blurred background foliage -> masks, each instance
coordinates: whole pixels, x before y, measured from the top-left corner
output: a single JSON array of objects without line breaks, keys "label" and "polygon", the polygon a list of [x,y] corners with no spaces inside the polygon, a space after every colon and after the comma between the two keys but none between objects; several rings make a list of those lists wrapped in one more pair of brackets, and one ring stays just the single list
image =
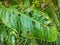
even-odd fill
[{"label": "blurred background foliage", "polygon": [[[0,45],[60,45],[60,0],[0,0],[0,17],[1,19],[0,19]],[[56,30],[54,26],[54,29],[52,29],[52,30],[54,34],[48,33],[49,36],[51,38],[53,36],[53,40],[52,39],[49,39],[49,38],[45,40],[44,36],[39,35],[41,34],[41,32],[43,32],[44,34],[43,35],[46,34],[44,33],[46,30],[44,32],[42,31],[39,33],[39,31],[36,31],[41,28],[39,26],[40,26],[45,29],[42,29],[43,30],[46,29],[47,27],[46,28],[42,26],[43,24],[44,26],[47,25],[49,28],[52,28],[53,26],[52,25],[55,25],[57,29],[57,31],[53,31]],[[29,30],[32,30],[32,27],[31,27],[31,20],[33,20],[33,25],[32,26],[34,25],[34,26],[36,26],[36,27],[34,27],[34,30],[32,31],[33,35],[31,34],[31,32],[28,31],[26,28],[27,26],[29,28]],[[39,23],[37,23],[38,21],[40,22],[41,21],[42,22],[42,25],[39,25]],[[10,19],[10,18],[7,17],[10,17],[11,14],[12,14],[13,16],[12,16],[10,21],[8,19]],[[8,23],[5,22],[3,22],[7,20],[8,21]],[[11,12],[11,14],[7,13],[7,12]],[[41,38],[41,39],[35,39],[37,37],[37,38]],[[40,14],[40,15],[44,15],[40,17],[39,15]],[[1,15],[5,15],[5,17],[4,16],[1,16]],[[20,20],[20,17],[19,16],[21,16],[21,20]],[[23,24],[23,25],[20,25],[20,23]],[[58,35],[57,35],[57,31],[58,31]],[[57,35],[57,39],[56,39],[56,35]],[[11,10],[11,11],[8,11],[8,10]],[[4,13],[4,11],[7,11]],[[5,13],[8,15],[5,15]],[[27,22],[24,22],[24,20]],[[45,37],[48,35],[45,35]],[[37,23],[36,25],[34,24]],[[4,8],[6,8],[5,10]],[[7,8],[8,10],[6,10]],[[3,11],[1,11],[2,9]],[[12,11],[13,9],[14,11]],[[14,16],[14,14],[16,15]],[[32,19],[30,20],[30,18]],[[22,19],[23,21],[21,21]],[[35,20],[37,20],[36,22]],[[50,21],[52,21],[51,23]],[[25,25],[25,27],[23,25]],[[21,30],[20,28],[22,28]],[[28,34],[27,36],[26,34]],[[26,23],[26,24],[23,23]],[[41,36],[41,37],[38,36]],[[14,11],[16,11],[14,12]],[[19,12],[17,13],[17,12]],[[24,15],[24,14],[26,14]],[[17,15],[19,15],[17,16]],[[25,16],[25,15],[27,15]],[[46,17],[48,17],[46,18]],[[5,20],[5,19],[7,19]],[[47,23],[45,24],[45,23]],[[16,25],[16,24],[18,24]],[[20,26],[22,26],[20,27]],[[36,30],[34,31],[34,30]],[[29,37],[27,38],[27,37]],[[18,10],[18,11],[17,11]],[[3,13],[2,12],[3,12]],[[12,12],[13,12],[13,13]],[[21,13],[20,13],[21,12]],[[2,13],[2,14],[1,13]],[[22,16],[21,16],[22,15]],[[28,17],[29,16],[29,17]],[[17,19],[17,20],[16,20]],[[41,20],[42,20],[42,21]],[[21,21],[21,22],[20,21]],[[35,21],[35,22],[34,21]],[[48,22],[47,22],[48,21]],[[16,22],[17,22],[17,23]],[[28,25],[27,24],[28,24]],[[36,26],[37,25],[37,26]],[[51,30],[51,29],[50,29]],[[49,30],[48,30],[49,31]],[[28,32],[27,31],[28,31]],[[56,32],[56,33],[55,32]],[[38,33],[39,33],[39,34]],[[51,34],[51,35],[50,34]],[[55,36],[55,37],[54,37]],[[29,38],[29,39],[28,39]],[[30,39],[31,38],[31,39]]]}]

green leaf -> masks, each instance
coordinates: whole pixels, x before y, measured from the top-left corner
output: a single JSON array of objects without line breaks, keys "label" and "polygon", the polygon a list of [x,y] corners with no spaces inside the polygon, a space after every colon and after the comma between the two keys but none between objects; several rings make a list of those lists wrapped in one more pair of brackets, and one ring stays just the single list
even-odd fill
[{"label": "green leaf", "polygon": [[15,36],[13,35],[9,35],[8,40],[9,45],[15,45]]},{"label": "green leaf", "polygon": [[56,41],[56,45],[60,45],[60,33],[59,33]]},{"label": "green leaf", "polygon": [[60,0],[58,0],[58,5],[60,9]]},{"label": "green leaf", "polygon": [[[31,16],[28,12],[27,14],[25,10],[25,13],[23,12],[18,11],[14,9],[8,8],[5,9],[3,8],[0,8],[1,9],[4,9],[3,12],[4,13],[0,14],[1,17],[2,15],[2,18],[1,18],[4,24],[11,28],[16,30],[18,27],[22,27],[20,29],[22,32],[22,36],[28,38],[32,36],[32,38],[36,39],[40,39],[44,41],[52,42],[56,40],[57,36],[57,29],[55,25],[55,24],[52,23],[52,21],[47,14],[42,12],[43,11],[40,11],[37,9],[33,7],[32,7],[29,9],[33,11],[32,18]],[[22,25],[16,25],[18,24],[17,21]],[[18,20],[19,17],[19,22]],[[19,14],[19,15],[18,16],[18,14]]]}]

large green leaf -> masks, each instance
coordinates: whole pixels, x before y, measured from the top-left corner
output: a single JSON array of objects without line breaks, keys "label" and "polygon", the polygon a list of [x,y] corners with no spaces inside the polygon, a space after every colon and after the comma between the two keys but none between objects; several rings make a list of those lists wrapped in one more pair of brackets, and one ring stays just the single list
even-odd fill
[{"label": "large green leaf", "polygon": [[[20,30],[22,31],[22,34],[21,34],[22,36],[30,39],[30,38],[34,38],[34,39],[40,39],[44,41],[48,41],[49,42],[55,41],[57,37],[57,29],[56,29],[56,26],[52,23],[51,19],[48,17],[49,16],[41,11],[39,11],[39,10],[33,7],[26,9],[25,12],[21,12],[16,9],[13,9],[13,8],[5,8],[5,7],[2,7],[2,8],[0,7],[0,10],[2,10],[2,12],[0,11],[0,16],[2,21],[3,21],[4,24],[7,25],[9,28],[12,28],[13,30],[18,30],[18,27],[20,27]],[[18,23],[20,23],[20,25]],[[33,11],[31,12],[31,11]],[[34,12],[32,13],[32,12]],[[18,19],[20,19],[18,20]],[[30,11],[29,11],[30,10]]]}]

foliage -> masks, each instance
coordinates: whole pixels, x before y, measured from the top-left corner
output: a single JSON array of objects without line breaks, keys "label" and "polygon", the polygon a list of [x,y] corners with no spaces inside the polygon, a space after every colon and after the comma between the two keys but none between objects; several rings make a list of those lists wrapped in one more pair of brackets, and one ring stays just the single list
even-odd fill
[{"label": "foliage", "polygon": [[[57,45],[59,45],[58,41],[59,43],[60,41],[59,40],[59,36],[57,39],[57,37],[59,33],[58,31],[60,31],[60,27],[59,29],[60,25],[60,21],[59,19],[60,17],[59,18],[60,11],[59,13],[60,9],[60,2],[59,4],[60,0],[57,1],[57,0],[52,1],[54,0],[41,0],[43,1],[39,0],[2,0],[4,1],[0,0],[0,17],[1,21],[0,22],[2,22],[0,25],[1,25],[0,28],[1,28],[0,31],[1,29],[0,36],[0,41],[1,43],[0,44],[2,45],[6,44],[4,45],[40,45],[38,44],[45,45],[50,45],[48,44],[53,45],[55,44],[55,43],[48,43],[51,42],[55,42],[56,40],[56,44]],[[42,40],[42,44],[41,42]]]}]

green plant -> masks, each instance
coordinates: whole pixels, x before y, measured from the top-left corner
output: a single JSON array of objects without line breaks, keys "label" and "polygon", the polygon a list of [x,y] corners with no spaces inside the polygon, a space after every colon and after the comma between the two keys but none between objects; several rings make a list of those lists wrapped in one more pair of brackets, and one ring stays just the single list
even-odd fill
[{"label": "green plant", "polygon": [[[3,23],[7,26],[8,29],[9,27],[8,32],[6,31],[1,32],[1,37],[0,35],[2,44],[4,41],[4,39],[7,44],[8,45],[21,45],[19,44],[24,45],[28,45],[27,42],[27,40],[31,40],[34,39],[30,44],[31,45],[35,44],[33,45],[35,45],[36,40],[35,39],[40,40],[44,42],[46,41],[47,42],[52,42],[56,41],[58,33],[58,28],[60,25],[59,18],[58,20],[57,13],[59,11],[55,10],[55,6],[52,0],[49,0],[51,1],[47,3],[47,2],[48,1],[41,1],[41,2],[40,4],[40,0],[30,0],[32,1],[27,0],[21,1],[23,0],[12,0],[14,1],[11,0],[11,3],[10,0],[5,0],[7,1],[3,0],[5,1],[0,2],[0,18]],[[46,5],[50,5],[46,7],[44,7],[45,5],[43,7],[44,8],[41,8],[42,4],[42,2],[45,4],[46,3]],[[22,43],[19,42],[20,40],[20,36],[21,38],[25,38],[21,40],[21,41],[24,40],[25,40],[24,43],[20,44]],[[4,32],[8,33],[5,35],[5,37],[3,37],[5,33]],[[58,8],[59,9],[57,5],[56,10]],[[33,44],[31,43],[34,42]],[[46,9],[47,7],[47,11]],[[54,19],[55,17],[55,21]],[[37,43],[36,45],[38,45]]]}]

